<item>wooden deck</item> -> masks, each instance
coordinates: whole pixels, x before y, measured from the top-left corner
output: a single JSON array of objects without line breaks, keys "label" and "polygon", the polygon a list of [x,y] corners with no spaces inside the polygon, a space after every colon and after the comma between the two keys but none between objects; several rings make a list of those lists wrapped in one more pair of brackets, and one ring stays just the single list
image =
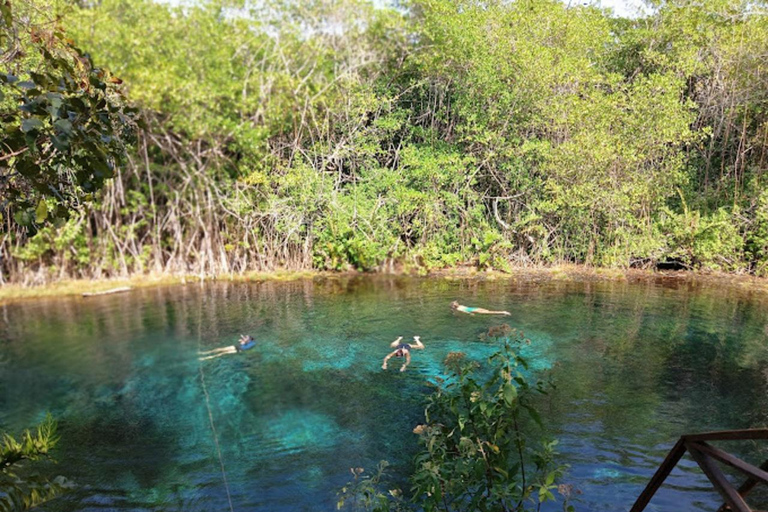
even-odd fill
[{"label": "wooden deck", "polygon": [[[718,512],[761,512],[751,508],[744,499],[758,483],[768,484],[768,459],[758,468],[710,444],[708,442],[743,440],[768,440],[768,429],[748,429],[683,435],[673,447],[629,512],[642,512],[673,469],[687,451],[722,497],[725,503],[720,507]],[[728,481],[720,468],[719,463],[732,467],[747,477],[743,484],[736,488]]]}]

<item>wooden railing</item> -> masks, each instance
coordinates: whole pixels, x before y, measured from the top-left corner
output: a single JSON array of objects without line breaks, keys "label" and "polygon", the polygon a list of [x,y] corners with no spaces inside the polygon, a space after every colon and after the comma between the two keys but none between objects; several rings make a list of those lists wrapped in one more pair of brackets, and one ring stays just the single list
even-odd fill
[{"label": "wooden railing", "polygon": [[[755,440],[768,440],[768,429],[750,429],[743,430],[714,432],[686,435],[682,436],[671,450],[633,506],[630,512],[642,512],[656,492],[685,453],[687,451],[698,465],[725,501],[718,512],[757,512],[750,508],[743,498],[759,483],[768,484],[768,459],[759,468],[709,444],[710,441]],[[739,488],[735,488],[727,479],[718,465],[718,462],[727,465],[746,475],[747,479]]]}]

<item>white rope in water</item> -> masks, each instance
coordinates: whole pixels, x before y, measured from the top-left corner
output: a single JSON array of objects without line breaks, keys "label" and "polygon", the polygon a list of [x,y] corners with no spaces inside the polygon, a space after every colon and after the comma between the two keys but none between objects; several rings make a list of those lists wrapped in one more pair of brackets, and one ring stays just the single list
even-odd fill
[{"label": "white rope in water", "polygon": [[[210,401],[204,374],[202,361],[199,368],[201,382],[204,393],[207,410],[214,441],[220,464],[220,467],[227,496],[230,512],[234,512],[233,505],[225,468],[218,440],[218,436],[216,430],[210,405]],[[198,351],[200,350],[201,342],[200,335],[198,335]]]}]

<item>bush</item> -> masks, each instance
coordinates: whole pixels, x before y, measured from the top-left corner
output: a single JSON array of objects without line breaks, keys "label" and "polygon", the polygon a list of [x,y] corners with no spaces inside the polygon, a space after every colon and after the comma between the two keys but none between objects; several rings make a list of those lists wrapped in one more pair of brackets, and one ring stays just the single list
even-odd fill
[{"label": "bush", "polygon": [[39,474],[32,463],[43,460],[50,460],[50,453],[57,443],[56,422],[49,416],[37,428],[34,434],[28,430],[23,433],[20,441],[8,434],[4,434],[0,446],[0,512],[27,510],[58,496],[73,485],[63,477],[59,476],[51,480]]},{"label": "bush", "polygon": [[667,234],[667,258],[677,261],[690,268],[698,268],[706,270],[735,271],[743,260],[744,240],[735,221],[736,213],[721,208],[711,214],[704,214],[684,208],[684,213],[676,214],[667,211],[661,223],[661,230]]},{"label": "bush", "polygon": [[[546,393],[548,385],[541,381],[531,384],[523,372],[527,367],[527,362],[512,350],[512,344],[526,341],[519,332],[513,331],[505,337],[500,350],[488,359],[493,371],[488,378],[481,378],[478,363],[466,361],[461,353],[451,353],[446,360],[448,378],[440,381],[425,410],[425,423],[414,430],[421,437],[422,451],[416,457],[417,469],[412,478],[415,500],[425,511],[478,510],[536,510],[540,503],[555,499],[554,493],[566,467],[556,463],[555,440],[549,440],[535,428],[542,423],[534,403],[535,395]],[[572,509],[565,503],[566,510]]]},{"label": "bush", "polygon": [[[415,458],[415,471],[411,478],[412,488],[412,509],[421,511],[498,510],[537,511],[542,502],[555,500],[556,489],[564,496],[563,510],[574,511],[568,500],[572,487],[558,483],[567,467],[556,462],[556,441],[548,439],[542,432],[542,421],[535,407],[535,396],[545,394],[551,385],[539,380],[531,385],[524,372],[527,368],[527,362],[512,350],[512,346],[528,342],[520,331],[508,328],[492,336],[502,343],[500,350],[489,358],[490,376],[483,371],[477,362],[467,361],[463,353],[451,352],[445,360],[446,378],[439,380],[427,401],[424,423],[415,427],[413,432],[420,437],[421,450]],[[381,479],[385,465],[381,465],[372,477],[362,477],[363,468],[351,469],[354,480],[341,490],[338,508],[369,511],[403,510],[405,506],[399,489],[381,492]]]}]

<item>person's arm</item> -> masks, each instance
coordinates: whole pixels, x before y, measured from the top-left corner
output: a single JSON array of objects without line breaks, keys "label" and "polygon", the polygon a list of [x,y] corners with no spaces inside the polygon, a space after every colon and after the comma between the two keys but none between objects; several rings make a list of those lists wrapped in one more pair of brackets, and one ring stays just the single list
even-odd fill
[{"label": "person's arm", "polygon": [[390,344],[391,348],[392,346],[393,348],[398,346],[402,340],[402,338],[404,337],[400,336]]},{"label": "person's arm", "polygon": [[405,361],[401,367],[400,370],[400,372],[404,372],[409,364],[411,360],[411,357],[409,352],[406,352],[405,355]]},{"label": "person's arm", "polygon": [[396,353],[398,351],[393,351],[384,358],[382,366],[382,369],[386,370],[387,368],[387,364],[388,360],[392,358]]},{"label": "person's arm", "polygon": [[415,343],[411,348],[414,349],[424,349],[425,347],[421,341],[419,336],[414,336],[413,339]]}]

